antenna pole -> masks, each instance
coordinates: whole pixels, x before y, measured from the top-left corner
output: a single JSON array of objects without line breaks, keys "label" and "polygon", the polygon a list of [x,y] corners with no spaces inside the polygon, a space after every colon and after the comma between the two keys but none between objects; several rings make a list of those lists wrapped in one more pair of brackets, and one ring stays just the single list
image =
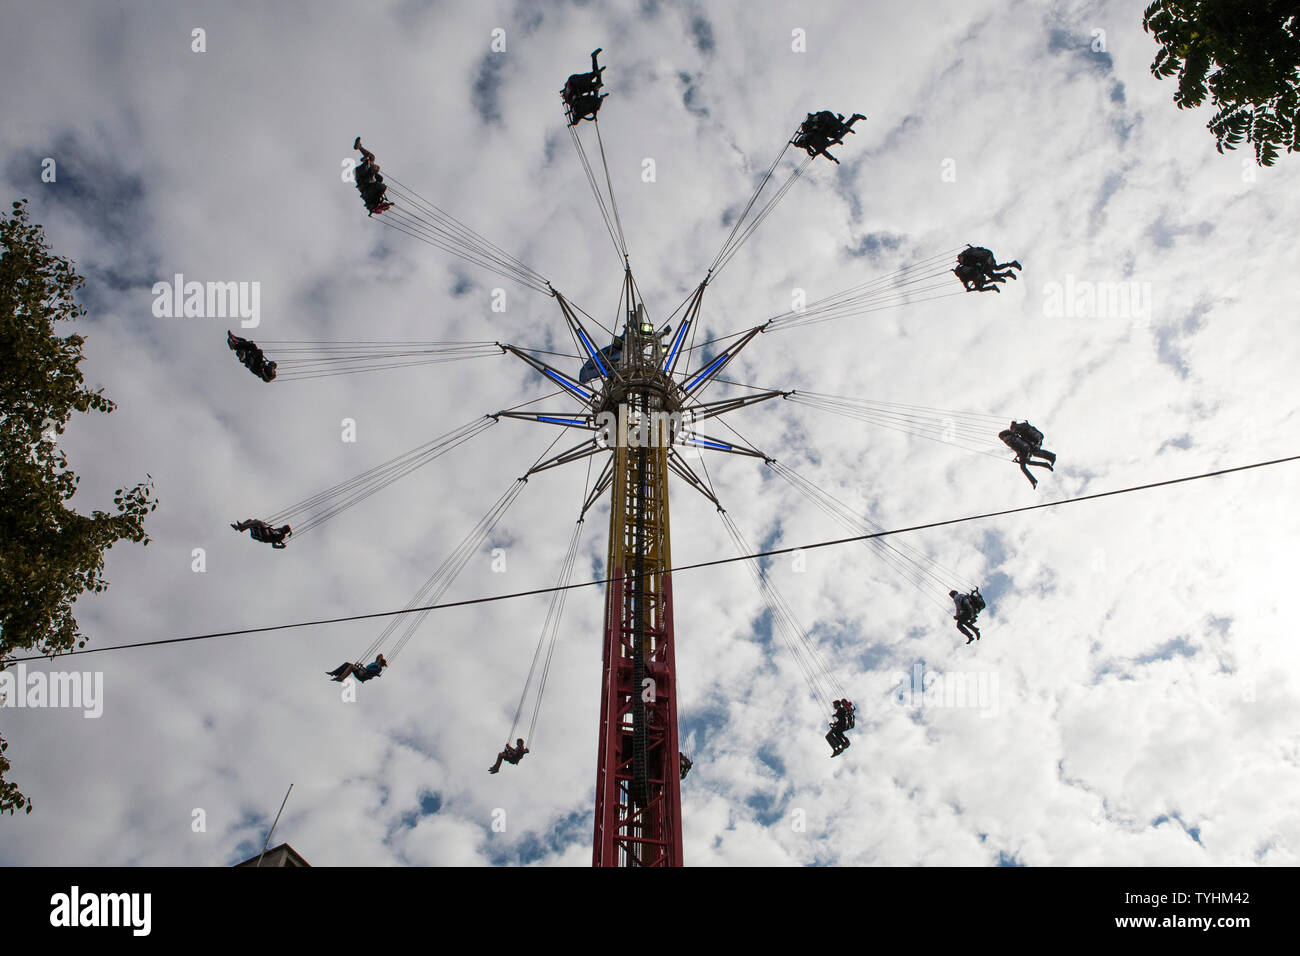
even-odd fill
[{"label": "antenna pole", "polygon": [[260,867],[271,837],[289,797],[294,783],[291,783],[285,797],[267,836],[262,851],[259,855],[256,867]]}]

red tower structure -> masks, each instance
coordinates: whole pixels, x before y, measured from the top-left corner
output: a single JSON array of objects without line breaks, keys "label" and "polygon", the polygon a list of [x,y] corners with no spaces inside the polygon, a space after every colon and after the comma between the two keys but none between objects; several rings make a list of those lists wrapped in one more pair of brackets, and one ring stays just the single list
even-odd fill
[{"label": "red tower structure", "polygon": [[618,449],[627,461],[613,470],[624,479],[615,483],[611,527],[611,576],[606,599],[596,795],[593,865],[601,866],[678,866],[683,862],[671,575],[663,569],[670,567],[666,459],[663,448]]},{"label": "red tower structure", "polygon": [[680,785],[684,765],[679,747],[670,537],[669,475],[677,474],[721,510],[718,500],[676,451],[678,445],[764,458],[755,450],[694,433],[693,423],[784,394],[772,391],[702,403],[697,396],[761,330],[752,328],[689,375],[674,372],[685,351],[687,335],[697,322],[707,280],[697,288],[671,341],[669,325],[659,329],[649,320],[628,267],[625,273],[623,330],[607,348],[598,350],[576,312],[562,295],[553,291],[574,339],[589,361],[577,379],[520,348],[502,346],[585,404],[583,413],[503,411],[496,415],[592,431],[593,437],[532,467],[531,474],[597,454],[612,453],[584,504],[583,513],[608,489],[611,499],[596,784],[593,860],[595,866],[683,866]]},{"label": "red tower structure", "polygon": [[635,320],[628,322],[619,372],[621,386],[608,395],[605,410],[616,416],[618,441],[613,449],[608,577],[605,611],[593,857],[595,866],[682,866],[682,834],[672,598],[668,488],[670,431],[665,421],[678,391],[663,371],[659,340],[651,328]]}]

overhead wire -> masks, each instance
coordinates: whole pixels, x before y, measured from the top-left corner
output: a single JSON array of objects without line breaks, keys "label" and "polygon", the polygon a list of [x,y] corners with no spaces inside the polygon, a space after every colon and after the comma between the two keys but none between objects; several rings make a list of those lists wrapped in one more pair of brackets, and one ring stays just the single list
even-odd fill
[{"label": "overhead wire", "polygon": [[[945,566],[905,541],[896,544],[871,538],[866,542],[890,568],[915,587],[922,596],[942,609],[947,609],[946,601],[938,599],[934,593],[937,589],[946,596],[953,580],[963,584],[970,590],[976,583]],[[828,516],[850,531],[880,532],[881,528],[837,497],[774,459],[765,456],[765,463],[777,474]],[[758,447],[724,419],[722,424],[750,448]],[[938,571],[943,571],[949,579],[939,576]]]},{"label": "overhead wire", "polygon": [[446,559],[434,571],[410,600],[405,609],[413,613],[413,617],[393,617],[367,648],[360,660],[369,658],[385,647],[392,636],[400,627],[403,631],[394,641],[386,655],[389,660],[395,659],[431,611],[421,610],[420,606],[430,602],[437,603],[522,491],[526,483],[526,478],[517,478],[486,514],[471,529]]},{"label": "overhead wire", "polygon": [[[935,595],[946,595],[955,583],[964,585],[963,590],[970,590],[976,583],[941,565],[933,558],[906,542],[891,543],[883,539],[871,538],[865,542],[898,575],[918,590],[921,595],[941,609],[946,609],[949,603]],[[850,531],[869,529],[869,533],[880,532],[882,528],[835,496],[779,462],[769,461],[772,470],[825,514]]]},{"label": "overhead wire", "polygon": [[536,727],[553,657],[568,591],[566,587],[570,581],[575,563],[585,516],[585,505],[590,487],[592,462],[589,457],[582,498],[584,508],[576,521],[557,581],[557,590],[551,591],[551,599],[530,667],[511,726],[507,741],[514,739],[540,659],[542,666],[536,689],[534,703],[526,741],[535,746]]},{"label": "overhead wire", "polygon": [[536,676],[537,680],[528,732],[525,738],[534,749],[535,732],[568,592],[566,588],[570,581],[576,561],[584,518],[579,517],[574,526],[564,556],[561,560],[556,589],[550,592],[550,600],[530,666],[506,741],[513,741]]},{"label": "overhead wire", "polygon": [[[888,530],[773,549],[727,558],[715,559],[664,569],[663,573],[677,573],[754,559],[836,546],[1045,509],[1139,492],[1299,461],[1300,454],[1187,476],[1012,508],[940,520]],[[51,658],[182,643],[306,627],[398,616],[406,614],[491,603],[549,593],[557,588],[547,587],[412,608],[349,615],[338,617],[135,642],[104,647],[78,649],[59,654],[9,658],[8,662],[36,661]],[[616,579],[605,577],[566,585],[563,591],[608,584]]]},{"label": "overhead wire", "polygon": [[[385,646],[394,633],[401,627],[401,633],[393,640],[388,659],[394,659],[402,651],[427,617],[430,612],[416,609],[417,605],[438,602],[494,529],[522,491],[528,480],[526,476],[517,478],[484,517],[480,519],[439,567],[434,571],[408,603],[407,609],[416,611],[411,618],[394,617],[374,640],[363,655],[364,660]],[[559,440],[558,435],[534,462],[534,466],[546,456]]]},{"label": "overhead wire", "polygon": [[[831,710],[832,701],[846,695],[807,631],[800,625],[791,607],[772,581],[760,559],[747,560],[746,565],[767,609],[772,627],[788,648],[814,699],[827,711]],[[719,505],[717,510],[730,537],[741,554],[749,554],[753,550],[727,511]]]}]

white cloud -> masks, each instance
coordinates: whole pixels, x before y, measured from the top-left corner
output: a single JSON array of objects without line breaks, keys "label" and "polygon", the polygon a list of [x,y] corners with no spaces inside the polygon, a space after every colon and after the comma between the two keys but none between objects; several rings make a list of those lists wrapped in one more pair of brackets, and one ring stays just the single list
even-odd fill
[{"label": "white cloud", "polygon": [[[786,310],[795,285],[817,298],[970,240],[1025,263],[1022,279],[999,296],[961,296],[759,338],[732,376],[765,385],[1034,418],[1061,461],[1034,494],[1013,466],[775,401],[729,419],[750,440],[888,527],[1011,507],[1291,454],[1297,282],[1285,230],[1300,212],[1294,162],[1242,179],[1242,154],[1217,155],[1200,113],[1179,112],[1147,68],[1155,48],[1130,4],[944,4],[922,20],[904,3],[875,5],[868,23],[855,5],[548,5],[537,24],[513,7],[445,3],[368,12],[363,41],[351,7],[229,13],[127,5],[126,16],[56,16],[48,4],[8,13],[6,31],[28,39],[5,58],[5,176],[62,253],[97,271],[84,370],[121,405],[111,417],[76,421],[62,440],[82,481],[78,507],[104,507],[112,489],[152,472],[163,504],[149,522],[154,545],[109,552],[110,591],[78,604],[94,646],[399,607],[554,434],[509,421],[277,553],[235,537],[226,522],[289,503],[471,419],[545,393],[537,379],[509,358],[264,387],[231,361],[220,320],[154,320],[146,283],[172,276],[263,282],[261,339],[494,339],[540,345],[560,326],[553,304],[368,221],[338,170],[358,132],[390,172],[529,263],[600,320],[610,322],[622,277],[563,129],[556,89],[600,45],[609,89],[601,126],[638,281],[653,315],[665,316],[698,281],[782,139],[809,109],[866,112],[836,167],[819,160],[708,291],[707,330],[730,333]],[[1281,624],[1295,577],[1294,467],[1285,467],[908,536],[970,578],[1006,577],[979,644],[966,648],[946,617],[858,545],[810,552],[806,574],[777,559],[772,574],[859,704],[852,749],[829,762],[823,724],[783,646],[754,633],[761,606],[741,567],[684,572],[675,581],[682,714],[697,764],[684,786],[686,860],[695,865],[911,864],[1296,863],[1300,820],[1280,796],[1296,788],[1296,653]],[[545,607],[544,596],[436,613],[387,675],[346,706],[322,672],[366,646],[382,624],[339,625],[88,656],[79,665],[105,670],[106,714],[97,722],[60,712],[6,711],[14,778],[37,803],[36,813],[9,826],[0,861],[9,864],[223,864],[256,849],[289,781],[296,785],[278,832],[314,864],[588,863],[601,609],[594,589],[570,596],[533,755],[494,778],[484,773],[508,729]],[[581,466],[534,477],[493,538],[509,550],[505,576],[476,555],[448,599],[549,586],[579,503]],[[720,498],[753,543],[802,544],[844,533],[754,462],[708,458]],[[1150,282],[1151,322],[1044,315],[1048,282]],[[890,689],[922,659],[932,674],[996,673],[998,712],[895,704]],[[711,506],[675,484],[674,560],[684,564],[731,554]],[[120,217],[58,197],[93,160],[96,174],[139,179],[143,192]],[[493,123],[474,115],[472,89],[495,25],[509,31]],[[603,558],[607,509],[589,515],[576,578],[594,576]],[[60,183],[42,186],[32,163],[59,144]],[[899,236],[899,250],[853,258],[865,235]],[[1095,26],[1107,29],[1108,59],[1086,50]],[[207,27],[208,53],[188,51],[192,26]],[[339,442],[341,418],[358,420],[357,444]],[[510,310],[488,311],[493,287],[508,289]],[[190,832],[192,808],[208,811],[208,834]],[[789,52],[793,28],[807,30],[809,53]],[[189,571],[193,547],[207,549],[207,574]],[[658,182],[639,182],[644,158],[656,159]],[[110,287],[113,269],[137,283]]]}]

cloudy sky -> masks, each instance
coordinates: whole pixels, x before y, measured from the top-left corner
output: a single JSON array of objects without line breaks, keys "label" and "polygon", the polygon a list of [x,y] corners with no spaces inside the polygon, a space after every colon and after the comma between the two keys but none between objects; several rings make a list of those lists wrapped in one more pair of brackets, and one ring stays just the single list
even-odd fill
[{"label": "cloudy sky", "polygon": [[[601,45],[608,92],[600,121],[637,279],[652,315],[666,316],[699,280],[783,139],[808,110],[866,113],[833,165],[819,159],[710,289],[702,320],[712,334],[741,330],[789,308],[795,288],[815,299],[971,241],[1025,265],[1001,295],[964,295],[760,337],[728,375],[755,384],[1033,419],[1060,460],[1034,492],[1012,464],[776,401],[729,418],[749,440],[888,528],[991,511],[1280,457],[1295,451],[1297,161],[1256,172],[1246,152],[1217,154],[1201,113],[1180,112],[1148,69],[1156,46],[1140,29],[1141,4],[1117,2],[643,3],[3,4],[0,171],[9,200],[25,197],[56,248],[87,275],[84,373],[120,405],[114,414],[78,416],[61,441],[82,481],[74,505],[87,513],[150,472],[160,497],[148,549],[122,544],[107,555],[108,592],[78,602],[78,621],[96,646],[399,608],[555,435],[545,427],[507,421],[279,552],[252,543],[227,523],[278,509],[470,420],[550,391],[510,357],[263,386],[224,347],[227,319],[154,317],[152,285],[173,278],[261,283],[258,340],[499,340],[546,348],[564,339],[554,302],[382,227],[339,174],[358,133],[390,172],[526,262],[593,315],[612,324],[622,275],[563,126],[556,90]],[[1300,863],[1298,655],[1281,613],[1294,595],[1297,466],[1286,466],[913,535],[908,541],[985,588],[984,640],[967,648],[947,615],[858,545],[809,552],[805,571],[777,558],[770,573],[859,707],[852,749],[829,760],[824,723],[740,564],[681,573],[675,580],[682,734],[696,767],[682,787],[688,864],[1293,864]],[[295,786],[276,833],[316,865],[583,865],[589,862],[600,665],[600,594],[594,588],[571,595],[531,756],[495,777],[484,772],[508,732],[547,604],[544,596],[434,613],[384,678],[346,702],[322,672],[362,652],[380,629],[369,621],[103,654],[58,663],[104,674],[103,717],[67,710],[0,710],[16,780],[37,809],[0,822],[0,863],[226,865],[256,852],[290,782]],[[459,599],[550,585],[581,501],[584,465],[536,476],[446,597]],[[719,497],[753,544],[785,548],[845,534],[756,460],[709,458]],[[679,565],[734,554],[711,504],[674,484],[673,560]],[[1124,315],[1052,308],[1054,289],[1134,282],[1146,307]],[[607,507],[589,514],[576,576],[602,576]],[[987,689],[980,706],[946,706],[940,690],[960,680]],[[506,289],[507,311],[491,311],[492,289]]]}]

